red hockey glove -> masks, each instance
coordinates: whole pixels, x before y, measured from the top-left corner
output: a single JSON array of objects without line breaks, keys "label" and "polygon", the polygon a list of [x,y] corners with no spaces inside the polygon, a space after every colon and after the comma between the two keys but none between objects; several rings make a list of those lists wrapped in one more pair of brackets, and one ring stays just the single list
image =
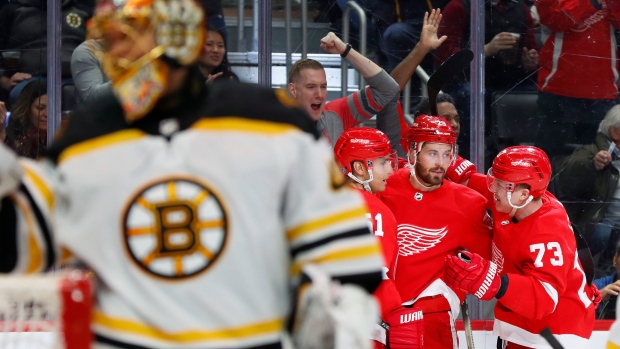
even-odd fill
[{"label": "red hockey glove", "polygon": [[599,290],[595,284],[593,282],[590,286],[592,290],[593,294],[592,298],[591,299],[594,305],[595,310],[596,309],[601,301],[602,300],[602,296]]},{"label": "red hockey glove", "polygon": [[448,169],[446,173],[446,177],[453,182],[457,183],[461,183],[466,180],[470,178],[473,174],[477,172],[476,166],[468,160],[458,156],[456,160]]},{"label": "red hockey glove", "polygon": [[444,280],[449,286],[471,294],[482,300],[490,300],[497,295],[502,285],[501,279],[497,272],[497,265],[490,261],[484,259],[477,254],[466,251],[462,251],[455,256],[448,256],[445,258],[444,273]]},{"label": "red hockey glove", "polygon": [[401,307],[391,310],[388,314],[384,316],[384,321],[389,326],[388,333],[388,341],[390,349],[417,349],[423,347],[423,334],[424,330],[423,319],[423,314],[421,309],[417,307],[407,308]]}]

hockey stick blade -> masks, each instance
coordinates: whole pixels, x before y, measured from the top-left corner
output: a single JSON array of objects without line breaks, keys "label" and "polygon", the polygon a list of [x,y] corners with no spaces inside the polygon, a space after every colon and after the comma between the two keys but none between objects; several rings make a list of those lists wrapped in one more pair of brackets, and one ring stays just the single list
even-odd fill
[{"label": "hockey stick blade", "polygon": [[456,52],[440,65],[438,69],[431,75],[427,83],[427,88],[429,100],[429,104],[431,109],[431,114],[436,116],[437,114],[436,98],[443,85],[452,80],[454,76],[467,68],[473,59],[473,51],[464,48],[463,50]]},{"label": "hockey stick blade", "polygon": [[555,337],[552,333],[548,327],[541,331],[540,335],[550,344],[553,349],[564,349],[564,348]]}]

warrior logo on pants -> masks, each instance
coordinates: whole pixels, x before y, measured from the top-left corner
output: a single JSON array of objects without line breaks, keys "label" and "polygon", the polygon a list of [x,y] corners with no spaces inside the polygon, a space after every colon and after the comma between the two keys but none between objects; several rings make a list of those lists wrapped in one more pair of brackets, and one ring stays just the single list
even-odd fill
[{"label": "warrior logo on pants", "polygon": [[124,235],[128,251],[134,261],[144,270],[159,277],[176,279],[190,277],[205,271],[215,262],[223,251],[227,238],[227,222],[226,213],[221,202],[212,190],[194,180],[182,178],[167,178],[158,181],[139,191],[130,201],[124,215]]}]

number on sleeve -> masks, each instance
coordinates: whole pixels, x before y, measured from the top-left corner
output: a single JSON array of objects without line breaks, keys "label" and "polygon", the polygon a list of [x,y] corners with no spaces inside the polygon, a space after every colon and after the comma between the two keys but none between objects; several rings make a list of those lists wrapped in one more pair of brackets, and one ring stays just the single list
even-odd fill
[{"label": "number on sleeve", "polygon": [[556,258],[551,258],[550,261],[553,266],[562,266],[563,264],[563,257],[561,247],[558,242],[549,242],[547,245],[547,249],[550,250],[555,250],[553,253]]},{"label": "number on sleeve", "polygon": [[553,256],[550,260],[551,265],[556,266],[563,266],[563,256],[561,247],[558,242],[548,242],[546,248],[544,243],[539,243],[530,245],[530,252],[538,251],[534,263],[534,267],[544,267],[543,258],[546,250],[553,251]]},{"label": "number on sleeve", "polygon": [[542,243],[537,243],[539,244],[534,244],[530,245],[530,252],[538,251],[534,264],[535,267],[542,267],[543,265],[542,259],[544,255],[544,244]]},{"label": "number on sleeve", "polygon": [[[382,215],[381,213],[377,213],[374,218],[374,221],[370,213],[366,213],[366,217],[367,217],[370,230],[372,231],[374,235],[383,237],[384,233],[382,225]],[[375,229],[376,226],[376,231]]]}]

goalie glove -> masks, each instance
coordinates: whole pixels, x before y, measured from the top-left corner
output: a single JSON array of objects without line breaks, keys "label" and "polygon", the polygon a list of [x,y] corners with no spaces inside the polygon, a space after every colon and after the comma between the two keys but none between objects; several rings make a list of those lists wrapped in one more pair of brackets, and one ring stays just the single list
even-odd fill
[{"label": "goalie glove", "polygon": [[500,298],[505,293],[508,283],[508,279],[500,277],[497,273],[498,269],[497,264],[483,258],[477,254],[466,251],[462,251],[455,256],[448,256],[445,258],[444,271],[444,280],[448,285],[454,289],[460,290],[473,295],[482,300],[488,301],[494,298]]},{"label": "goalie glove", "polygon": [[410,308],[400,307],[389,311],[384,317],[384,322],[383,326],[388,330],[387,340],[389,344],[388,348],[393,349],[414,349],[423,348],[423,335],[424,329],[422,309],[415,307]]},{"label": "goalie glove", "polygon": [[454,163],[447,169],[446,173],[446,177],[451,181],[457,183],[462,183],[470,178],[473,174],[477,172],[477,168],[473,163],[468,160],[458,156]]},{"label": "goalie glove", "polygon": [[360,287],[352,284],[341,284],[337,281],[333,281],[329,275],[317,266],[308,264],[303,267],[302,272],[309,277],[312,282],[300,295],[293,334],[294,347],[298,349],[371,349],[372,343],[369,337],[378,316],[378,306],[373,296]]},{"label": "goalie glove", "polygon": [[9,193],[17,189],[21,182],[23,174],[23,170],[19,163],[16,155],[13,151],[3,144],[0,143],[0,199],[5,197]]}]

